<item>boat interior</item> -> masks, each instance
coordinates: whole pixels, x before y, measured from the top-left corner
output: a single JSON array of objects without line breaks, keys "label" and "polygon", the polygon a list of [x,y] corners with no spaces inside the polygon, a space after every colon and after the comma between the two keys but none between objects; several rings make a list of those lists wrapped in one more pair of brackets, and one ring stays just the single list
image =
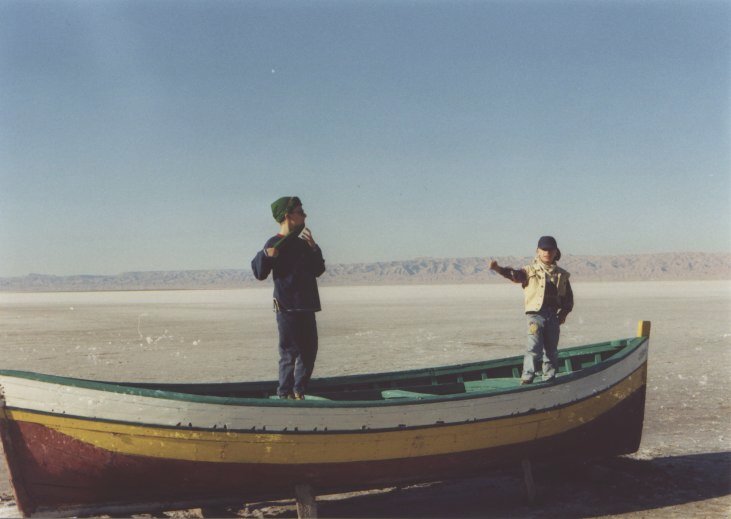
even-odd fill
[{"label": "boat interior", "polygon": [[[480,391],[493,391],[520,387],[523,356],[509,358],[457,365],[392,372],[312,379],[306,396],[308,400],[351,401],[378,401],[397,399],[423,399],[438,396],[465,394]],[[263,382],[175,384],[155,383],[122,383],[117,385],[155,390],[198,395],[236,398],[277,399],[275,381]],[[559,366],[557,377],[558,382],[569,375],[594,368],[599,369],[601,364],[628,351],[642,342],[644,338],[632,338],[559,350]],[[540,384],[542,379],[538,376],[533,384]]]}]

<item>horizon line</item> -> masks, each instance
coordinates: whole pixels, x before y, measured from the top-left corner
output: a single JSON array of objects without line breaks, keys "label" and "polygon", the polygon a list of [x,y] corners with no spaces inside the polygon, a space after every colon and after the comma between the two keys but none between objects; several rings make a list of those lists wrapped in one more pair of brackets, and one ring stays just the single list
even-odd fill
[{"label": "horizon line", "polygon": [[[58,274],[31,272],[21,275],[0,276],[2,280],[25,278],[34,276],[53,277],[114,277],[129,274],[180,272],[213,272],[217,271],[250,272],[250,268],[216,267],[210,268],[162,269],[140,270],[127,270],[111,274],[92,274],[88,273]],[[340,262],[329,264],[335,266],[363,265],[374,264],[403,263],[422,260],[444,261],[449,260],[471,260],[495,258],[513,258],[520,259],[533,257],[529,255],[512,255],[443,257],[431,256],[419,256],[407,259],[380,260],[344,263]],[[714,255],[731,255],[731,251],[718,251],[714,252],[702,251],[669,251],[665,252],[630,253],[618,254],[562,254],[563,261],[569,258],[586,257],[612,258],[619,257],[676,255],[689,254]]]}]

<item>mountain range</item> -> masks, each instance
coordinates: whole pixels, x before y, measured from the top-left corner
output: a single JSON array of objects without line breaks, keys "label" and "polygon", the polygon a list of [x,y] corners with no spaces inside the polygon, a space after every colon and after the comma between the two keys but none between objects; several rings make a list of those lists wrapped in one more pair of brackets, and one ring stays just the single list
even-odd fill
[{"label": "mountain range", "polygon": [[[46,292],[51,291],[157,290],[172,289],[224,289],[266,286],[254,278],[250,269],[223,269],[219,270],[199,270],[128,272],[116,275],[78,275],[60,276],[41,274],[31,274],[19,277],[0,278],[0,291]],[[731,253],[697,253],[667,253],[605,256],[565,255],[558,264],[571,273],[572,282],[666,280],[702,280],[731,279]],[[504,281],[502,277],[489,270],[489,261],[494,258],[477,257],[473,258],[417,258],[412,260],[348,264],[329,264],[319,281],[322,286],[346,285],[450,284],[467,283],[486,283]],[[520,267],[530,262],[532,257],[494,257],[503,266]]]}]

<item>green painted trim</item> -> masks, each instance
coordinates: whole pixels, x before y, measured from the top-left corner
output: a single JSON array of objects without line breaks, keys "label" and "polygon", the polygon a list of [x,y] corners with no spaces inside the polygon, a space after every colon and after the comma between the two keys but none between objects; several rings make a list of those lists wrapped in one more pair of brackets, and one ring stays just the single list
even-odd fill
[{"label": "green painted trim", "polygon": [[433,398],[437,396],[435,395],[424,393],[420,393],[411,391],[394,389],[395,390],[385,390],[381,391],[382,398],[386,399],[409,398],[418,398],[416,399]]},{"label": "green painted trim", "polygon": [[[279,407],[303,406],[308,407],[360,407],[418,404],[427,396],[430,402],[479,398],[489,393],[495,394],[516,391],[529,391],[542,386],[540,382],[527,386],[507,387],[501,382],[497,388],[493,383],[499,378],[483,378],[484,389],[475,389],[475,381],[465,381],[465,392],[449,394],[420,394],[411,398],[376,400],[350,400],[308,399],[300,401],[260,398],[226,397],[195,394],[163,389],[152,389],[152,387],[164,388],[169,387],[185,388],[216,386],[218,384],[141,384],[104,382],[13,370],[0,370],[0,375],[60,385],[128,395],[219,405]],[[478,372],[503,367],[511,368],[515,364],[522,365],[522,357],[517,357],[449,366],[385,373],[348,376],[312,380],[313,392],[339,386],[358,386],[369,383],[372,391],[385,390],[399,390],[398,382],[410,379],[432,378],[432,380],[469,372]],[[585,377],[619,361],[649,339],[639,337],[570,348],[559,351],[559,358],[590,356],[600,353],[614,352],[600,363],[569,373],[561,373],[554,385]],[[224,384],[231,387],[272,386],[275,382]],[[379,388],[378,384],[387,382],[390,387]]]}]

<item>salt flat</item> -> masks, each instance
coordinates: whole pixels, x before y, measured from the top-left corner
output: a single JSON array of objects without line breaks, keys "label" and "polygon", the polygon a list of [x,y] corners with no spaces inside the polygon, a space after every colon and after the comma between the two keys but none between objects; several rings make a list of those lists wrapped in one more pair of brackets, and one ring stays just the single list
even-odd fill
[{"label": "salt flat", "polygon": [[[652,328],[646,420],[642,447],[636,455],[602,465],[603,472],[571,478],[546,476],[543,492],[562,499],[546,499],[538,510],[524,503],[519,486],[487,478],[476,491],[470,482],[442,484],[441,490],[406,489],[394,494],[367,494],[323,503],[322,513],[339,516],[393,516],[393,510],[408,510],[404,516],[432,515],[457,517],[484,513],[484,500],[491,499],[493,516],[652,516],[679,515],[725,516],[731,509],[731,401],[728,396],[731,354],[731,281],[678,281],[670,282],[575,283],[576,308],[562,328],[561,348],[635,335],[637,320],[652,320]],[[277,337],[269,284],[261,288],[218,291],[161,291],[66,293],[0,293],[0,351],[2,368],[110,380],[209,381],[272,380],[276,377]],[[525,330],[520,286],[506,284],[351,287],[322,287],[323,312],[318,315],[320,347],[315,377],[457,363],[522,354]],[[267,507],[266,514],[292,514],[291,506]],[[0,493],[10,493],[6,472],[0,474]],[[621,496],[607,494],[607,484],[614,485]],[[541,474],[536,474],[540,492]]]}]

